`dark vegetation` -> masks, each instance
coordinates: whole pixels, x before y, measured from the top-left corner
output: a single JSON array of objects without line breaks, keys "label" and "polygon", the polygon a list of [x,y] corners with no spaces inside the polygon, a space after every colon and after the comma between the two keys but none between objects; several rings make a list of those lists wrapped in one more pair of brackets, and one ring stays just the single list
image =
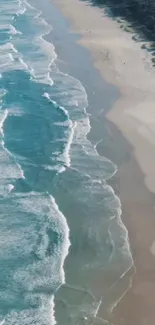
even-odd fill
[{"label": "dark vegetation", "polygon": [[[132,27],[136,31],[137,37],[135,35],[133,38],[138,41],[139,40],[150,41],[150,45],[145,47],[154,55],[155,53],[155,0],[90,0],[93,6],[97,6],[107,8],[109,9],[109,14],[113,16],[113,18],[119,20],[122,25],[120,26],[128,30]],[[122,23],[123,19],[128,22],[128,27]],[[154,57],[152,60],[154,64],[155,62]]]}]

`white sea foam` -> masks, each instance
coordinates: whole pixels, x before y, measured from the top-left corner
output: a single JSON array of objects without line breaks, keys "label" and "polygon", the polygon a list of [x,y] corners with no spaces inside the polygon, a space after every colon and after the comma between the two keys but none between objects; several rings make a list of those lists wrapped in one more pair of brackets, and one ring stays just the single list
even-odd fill
[{"label": "white sea foam", "polygon": [[26,9],[27,8],[25,8],[18,10],[18,12],[16,14],[17,16],[22,15],[25,13]]},{"label": "white sea foam", "polygon": [[18,52],[14,46],[11,42],[8,42],[0,46],[0,53],[1,57],[3,55],[7,55],[11,53],[13,55],[15,54],[13,53],[18,53]]},{"label": "white sea foam", "polygon": [[4,123],[8,115],[8,111],[6,108],[4,111],[0,111],[0,133],[2,137],[4,137],[3,126]]},{"label": "white sea foam", "polygon": [[[27,54],[25,57],[24,52],[22,56],[20,52],[19,60],[21,63],[21,59],[24,62],[25,66],[29,71],[34,81],[41,82],[49,85],[53,85],[53,82],[50,75],[50,67],[56,57],[56,54],[54,50],[54,46],[50,43],[43,39],[42,35],[43,36],[47,34],[51,31],[52,27],[41,17],[40,18],[41,12],[37,10],[28,3],[29,2],[23,1],[25,7],[26,5],[26,12],[25,14],[29,17],[30,23],[31,24],[33,25],[33,29],[38,28],[42,29],[41,30],[41,34],[39,36],[37,33],[37,29],[36,31],[36,35],[32,36],[33,38],[33,42],[31,39],[31,45],[34,45],[34,58],[33,59],[32,52],[28,54],[28,48],[30,47],[27,47]],[[17,32],[21,33],[20,31],[12,30],[14,34],[15,39],[14,39],[16,44],[17,44],[18,38]],[[25,41],[24,34],[23,36],[20,40],[20,44],[24,43],[25,45]],[[38,51],[39,60],[36,60],[37,54]],[[36,52],[35,48],[38,49]],[[11,68],[10,66],[9,69]]]},{"label": "white sea foam", "polygon": [[[94,182],[100,178],[106,180],[113,176],[117,170],[117,166],[104,157],[99,156],[95,146],[86,138],[91,128],[90,123],[89,116],[86,112],[87,102],[87,97],[84,87],[76,80],[66,75],[61,74],[61,85],[63,85],[62,79],[64,78],[64,87],[62,93],[61,101],[63,106],[67,106],[68,112],[67,114],[73,122],[76,118],[76,126],[66,148],[66,152],[71,151],[71,157],[68,162],[67,166],[71,166],[92,177]],[[115,227],[110,226],[109,233],[114,249],[110,259],[110,263],[116,264],[116,255],[120,260],[119,266],[122,265],[120,269],[120,278],[124,276],[133,265],[133,260],[129,243],[128,232],[121,219],[121,203],[119,199],[115,194],[112,188],[108,185],[105,186],[111,193],[112,201],[107,202],[115,214],[111,216],[112,223],[115,219]],[[50,101],[50,96],[46,93],[45,95]],[[83,109],[83,117],[78,118],[81,114]],[[70,84],[72,89],[70,92]],[[118,257],[118,251],[120,251],[119,255]],[[96,317],[97,313],[93,315]],[[117,242],[119,237],[119,243]]]},{"label": "white sea foam", "polygon": [[[30,245],[34,247],[33,239],[35,242],[39,235],[41,237],[40,242],[36,245],[35,253],[39,258],[38,262],[35,263],[27,268],[23,267],[20,271],[17,268],[17,273],[15,273],[14,278],[15,281],[20,281],[27,290],[33,292],[36,288],[40,286],[44,287],[53,285],[56,283],[59,285],[65,282],[65,276],[63,268],[64,261],[66,257],[70,245],[69,236],[69,229],[66,220],[64,216],[59,209],[56,203],[54,198],[50,195],[46,194],[40,194],[32,192],[28,194],[14,194],[14,199],[18,204],[18,210],[29,215],[34,215],[40,222],[42,226],[39,232],[35,232],[31,239],[32,243]],[[58,238],[60,238],[60,242],[59,245],[53,246],[54,251],[51,257],[48,253],[47,255],[48,248],[50,244],[50,238],[48,235],[48,231],[50,228],[52,232],[58,233]],[[34,276],[36,268],[43,272],[45,268],[50,271],[49,275],[40,277],[41,276]],[[25,241],[25,248],[29,243],[29,238],[27,244],[27,245]],[[31,246],[30,248],[26,248],[31,251]],[[54,257],[51,264],[52,256]],[[51,244],[54,245],[54,242]]]},{"label": "white sea foam", "polygon": [[22,169],[19,163],[16,163],[20,171],[20,178],[25,179],[24,171]]},{"label": "white sea foam", "polygon": [[[20,312],[21,311],[17,312],[13,311],[11,312],[6,316],[4,324],[7,325],[16,325],[23,324],[21,325],[34,324],[32,323],[37,324],[39,325],[44,324],[50,325],[51,324],[56,324],[52,322],[51,323],[51,318],[49,314],[48,312],[47,314],[47,305],[50,309],[50,307],[47,301],[46,301],[40,309],[26,309]],[[45,313],[46,310],[46,315]]]},{"label": "white sea foam", "polygon": [[[1,15],[0,26],[0,32],[5,32],[11,35],[10,39],[14,37],[19,34],[21,34],[19,30],[18,32],[14,26],[13,27],[12,19],[14,15],[18,13],[18,11],[22,10],[22,3],[19,1],[1,1],[0,4]],[[21,64],[17,61],[19,60],[13,61],[18,58],[17,51],[15,47],[12,43],[7,42],[8,38],[6,38],[6,43],[0,45],[0,71],[2,72],[15,69],[21,69]]]},{"label": "white sea foam", "polygon": [[[90,123],[89,116],[86,112],[86,108],[88,104],[87,95],[85,90],[81,83],[76,79],[65,74],[65,75],[61,73],[57,70],[58,77],[61,79],[61,84],[65,87],[61,89],[60,99],[63,105],[67,107],[68,111],[67,114],[71,120],[76,122],[76,127],[74,131],[74,136],[72,136],[72,145],[70,142],[71,150],[71,166],[77,169],[80,168],[80,171],[88,174],[90,173],[91,177],[101,177],[107,179],[113,176],[117,170],[117,166],[115,165],[109,160],[104,157],[99,156],[97,150],[87,138],[87,134],[89,133],[91,128]],[[66,95],[65,89],[69,90]],[[88,161],[91,163],[89,168]]]},{"label": "white sea foam", "polygon": [[19,59],[19,60],[25,69],[28,71],[28,66],[20,56]]},{"label": "white sea foam", "polygon": [[67,169],[65,167],[57,164],[58,165],[53,166],[47,165],[42,166],[46,169],[45,170],[53,171],[57,171],[57,173],[61,173],[65,171]]},{"label": "white sea foam", "polygon": [[75,121],[74,123],[74,125],[70,119],[70,124],[68,132],[68,138],[66,146],[64,151],[60,156],[59,154],[58,160],[64,160],[65,165],[68,167],[70,167],[71,163],[70,153],[72,142],[73,142],[74,132],[77,125]]},{"label": "white sea foam", "polygon": [[[50,299],[43,296],[41,300],[41,304],[40,308],[33,309],[35,308],[26,309],[17,312],[13,310],[6,316],[3,323],[1,324],[10,325],[18,325],[23,324],[21,325],[35,324],[40,325],[44,324],[49,325],[55,325],[56,323],[54,317],[54,299],[53,294]],[[39,297],[36,297],[36,301],[37,299]]]},{"label": "white sea foam", "polygon": [[[50,71],[49,65],[52,61],[51,56],[47,66],[40,66],[34,59],[34,66],[28,63],[21,57],[13,43],[8,43],[5,45],[0,46],[0,69],[2,72],[24,67],[29,70],[33,77],[39,81],[52,85],[53,83],[49,75]],[[0,194],[4,196],[10,194],[15,186],[9,182],[17,178],[25,178],[23,171],[12,155],[5,147],[4,141],[1,141],[0,148],[0,156],[1,160],[0,169],[1,181],[4,185],[0,186]],[[55,202],[54,198],[49,197],[48,209],[51,210],[51,219],[55,218],[55,224],[64,236],[64,244],[61,248],[60,255],[61,253],[60,262],[60,276],[57,269],[54,273],[60,277],[59,282],[60,284],[65,281],[63,267],[64,260],[68,252],[69,242],[69,230],[65,219]],[[5,318],[5,324],[18,324],[19,321],[25,324],[33,322],[37,319],[37,324],[42,323],[42,318],[44,318],[45,310],[47,307],[47,302],[40,309],[35,316],[30,310],[25,312],[18,313],[10,312],[12,313]],[[35,201],[29,200],[25,211],[28,212],[28,206],[30,213],[38,213],[39,202],[36,195],[35,197]],[[3,11],[4,14],[10,10],[12,14],[21,14],[22,9],[14,8],[3,3],[4,6]],[[17,239],[22,238],[23,233],[21,230],[20,234],[16,234],[16,241],[9,233],[9,239],[6,246],[6,241],[2,240],[5,245],[5,251],[7,247],[11,242],[17,244]],[[52,312],[54,306],[52,297],[51,299],[50,310],[49,308],[47,323],[51,320],[54,325],[54,316]],[[3,126],[4,122],[8,115],[8,111],[6,110],[2,112],[1,122],[0,125],[2,137],[4,137]],[[46,249],[47,243],[43,239],[42,244],[44,245],[40,247],[40,252],[38,246],[36,251],[40,256],[44,256],[44,252]],[[10,27],[10,32],[13,36],[17,37],[20,32],[17,32],[11,24]],[[37,43],[43,42],[46,47],[46,52],[54,48],[50,46],[40,38]],[[20,206],[26,205],[26,198],[25,196],[23,203],[19,199]],[[44,196],[40,208],[46,205],[46,200]],[[35,278],[34,286],[39,284]],[[18,280],[19,282],[21,272],[18,276]],[[36,207],[33,206],[36,201]],[[42,211],[41,215],[46,213]],[[48,263],[51,265],[51,259]],[[31,286],[33,283],[33,278],[32,281]],[[39,320],[38,313],[40,317]],[[14,60],[18,59],[18,61]],[[39,277],[38,281],[40,281]]]},{"label": "white sea foam", "polygon": [[31,5],[30,4],[30,3],[25,0],[23,0],[23,2],[25,5],[28,11],[29,16],[31,14],[33,18],[39,18],[39,17],[42,13],[42,12]]},{"label": "white sea foam", "polygon": [[[76,127],[76,122],[73,123],[69,118],[69,115],[67,110],[62,106],[58,106],[56,102],[52,100],[51,99],[49,94],[48,93],[44,93],[43,96],[44,97],[48,99],[51,103],[57,107],[59,107],[57,108],[63,111],[63,112],[67,117],[67,121],[63,122],[55,122],[56,125],[67,126],[68,126],[67,135],[67,142],[64,150],[62,154],[57,155],[57,160],[59,161],[63,161],[65,166],[68,167],[70,167],[71,163],[70,154],[71,145],[73,140],[74,135],[74,131]],[[65,170],[65,167],[64,166],[62,170],[62,167],[60,171],[61,172]]]},{"label": "white sea foam", "polygon": [[43,96],[44,97],[48,99],[50,102],[51,98],[50,100],[50,95],[48,93],[44,93]]},{"label": "white sea foam", "polygon": [[2,71],[3,67],[7,66],[8,67],[10,63],[13,63],[11,62],[15,60],[13,58],[11,54],[12,53],[9,53],[5,55],[0,55],[0,68]]},{"label": "white sea foam", "polygon": [[[71,165],[77,169],[80,168],[80,171],[85,173],[92,177],[98,178],[103,177],[105,180],[114,175],[118,168],[111,162],[107,159],[99,156],[96,149],[87,138],[87,134],[89,133],[90,129],[90,124],[89,117],[86,113],[86,108],[88,104],[87,95],[84,88],[79,81],[67,75],[61,74],[54,66],[54,74],[52,69],[53,79],[57,81],[60,76],[61,82],[61,95],[59,92],[58,95],[62,103],[62,108],[68,117],[73,121],[70,125],[70,130],[71,130],[65,150],[62,156],[58,156],[60,160],[64,160],[68,168]],[[126,229],[121,222],[121,210],[119,206],[117,209],[118,216],[118,225],[120,228],[123,235],[123,239],[126,244],[125,252],[130,256],[130,248],[128,242],[128,238],[127,234]],[[42,51],[45,51],[45,44],[46,46],[46,54],[49,55],[51,51],[47,49],[51,47],[48,45],[47,47],[47,42],[42,42],[41,37],[40,38]],[[44,97],[51,101],[50,94],[44,92]],[[120,206],[120,202],[113,191],[112,196],[118,200]],[[89,169],[88,161],[92,161]],[[85,155],[87,159],[83,159],[83,155]],[[67,106],[68,111],[63,107]],[[71,158],[69,154],[71,150]],[[82,115],[82,109],[83,111],[83,118]],[[54,60],[50,62],[54,63]],[[74,105],[75,109],[72,109]],[[107,166],[105,169],[105,165]]]},{"label": "white sea foam", "polygon": [[10,184],[10,180],[25,178],[24,175],[24,173],[20,165],[17,163],[16,162],[12,154],[6,149],[4,141],[2,140],[0,143],[0,162],[1,160],[0,169],[0,179],[7,180],[9,180],[9,182]]},{"label": "white sea foam", "polygon": [[[18,14],[22,9],[23,11],[23,6],[21,5],[19,1],[3,1],[1,0],[0,5],[1,15],[6,14],[6,16],[10,16],[9,18],[11,19],[14,14]],[[7,18],[8,17],[5,17],[5,23]]]},{"label": "white sea foam", "polygon": [[[72,166],[77,169],[80,168],[80,171],[88,174],[89,170],[88,161],[91,163],[90,168],[91,168],[90,172],[92,177],[104,177],[105,180],[113,176],[117,169],[117,168],[112,162],[105,158],[98,155],[98,153],[96,149],[87,138],[87,134],[89,133],[91,127],[90,125],[89,116],[86,112],[86,108],[88,104],[87,95],[84,88],[80,82],[73,78],[69,76],[63,74],[58,71],[57,72],[61,79],[62,86],[65,85],[62,93],[60,99],[63,105],[67,107],[68,111],[67,114],[72,120],[76,122],[76,127],[74,131],[74,136],[72,136],[72,145],[70,141],[69,146],[72,146],[71,154]],[[65,88],[69,89],[66,95]],[[104,167],[107,163],[107,168]],[[109,173],[107,169],[109,167]]]},{"label": "white sea foam", "polygon": [[0,185],[0,196],[4,196],[2,197],[8,196],[9,192],[10,194],[13,189],[15,187],[11,184],[6,185],[8,184],[2,184],[4,185]]},{"label": "white sea foam", "polygon": [[[28,264],[22,263],[16,268],[13,268],[11,272],[10,281],[12,291],[6,286],[0,298],[7,301],[14,298],[14,291],[20,294],[20,287],[25,295],[21,297],[20,304],[21,308],[16,311],[14,309],[7,314],[5,318],[5,324],[30,324],[34,323],[39,324],[54,324],[54,300],[53,293],[65,280],[63,268],[63,264],[70,245],[69,238],[69,230],[65,218],[59,209],[53,197],[47,194],[33,192],[25,193],[21,193],[11,192],[9,201],[5,202],[1,202],[1,213],[0,217],[1,223],[0,250],[0,259],[6,263],[9,260],[15,261],[20,258],[27,260],[27,257],[35,255],[37,257],[33,261],[28,259]],[[26,307],[35,302],[39,306],[32,311],[30,307],[22,309],[22,303],[25,308],[25,301],[27,302]],[[57,236],[59,243],[55,244],[52,234]]]},{"label": "white sea foam", "polygon": [[[81,149],[77,151],[77,145],[82,147],[87,155],[87,162],[93,158],[94,160],[93,166],[91,168],[89,176],[96,177],[102,177],[104,169],[105,162],[107,162],[108,168],[111,164],[111,169],[108,175],[107,170],[105,170],[104,177],[105,180],[114,175],[117,170],[117,167],[107,159],[99,156],[97,151],[95,147],[87,139],[87,135],[90,130],[90,122],[88,116],[84,118],[77,121],[77,127],[76,125],[75,135],[72,140],[72,152],[71,156],[72,162],[72,166],[75,167],[81,171],[88,173],[88,166],[86,165],[82,168],[81,163],[81,159],[78,160],[78,157],[82,157],[82,153]],[[120,260],[122,264],[122,268],[120,271],[120,278],[124,276],[128,271],[132,267],[133,263],[132,255],[131,255],[129,242],[127,230],[122,221],[121,216],[121,204],[119,198],[115,194],[111,187],[109,185],[109,189],[112,190],[113,201],[115,206],[115,215],[110,217],[115,220],[116,218],[117,230],[111,229],[110,235],[113,243],[113,247],[115,247],[113,254],[110,259],[111,263],[116,263],[116,257],[118,253],[118,250],[120,250]],[[71,110],[73,105],[77,108],[79,106],[78,101],[74,100],[68,101],[68,97],[66,100],[67,107],[71,105]],[[74,113],[69,110],[70,117],[74,119]],[[80,101],[83,104],[85,96],[81,96]],[[121,238],[120,243],[118,243],[118,238],[114,237],[114,233],[117,237]],[[94,317],[98,316],[97,315],[97,309],[95,314],[94,312]],[[116,206],[116,200],[119,203]],[[75,98],[77,93],[74,93]],[[92,170],[95,172],[92,175]],[[93,181],[99,181],[94,179]],[[110,206],[112,202],[109,202]],[[63,98],[62,103],[64,104]]]},{"label": "white sea foam", "polygon": [[48,99],[54,106],[58,107],[58,109],[62,110],[69,120],[69,115],[67,110],[62,106],[59,106],[56,101],[52,100],[49,93],[44,93],[43,96],[44,97]]},{"label": "white sea foam", "polygon": [[5,44],[0,46],[0,72],[2,73],[6,71],[13,70],[23,70],[24,66],[27,70],[26,64],[25,66],[24,62],[21,57],[20,57],[18,52],[14,45],[11,43],[7,43]]},{"label": "white sea foam", "polygon": [[14,185],[13,184],[9,184],[8,187],[9,194],[14,188]]},{"label": "white sea foam", "polygon": [[[24,69],[28,70],[35,81],[49,85],[53,85],[53,80],[56,82],[61,80],[61,93],[58,91],[58,98],[60,99],[62,106],[55,105],[64,112],[68,119],[67,143],[64,152],[57,158],[65,165],[56,167],[58,172],[63,172],[65,168],[71,166],[84,174],[88,174],[94,182],[102,178],[105,180],[110,177],[116,172],[117,168],[114,164],[107,159],[99,156],[96,149],[87,138],[90,128],[90,124],[89,117],[86,113],[86,108],[88,104],[87,95],[83,86],[79,81],[65,74],[60,73],[54,64],[56,57],[54,46],[50,43],[44,40],[43,36],[50,32],[51,28],[40,16],[41,12],[37,10],[25,1],[21,2],[17,1],[14,2],[14,7],[9,3],[2,1],[1,8],[3,13],[2,24],[5,19],[6,13],[10,13],[7,23],[13,25],[12,19],[14,15],[26,14],[30,18],[30,23],[32,27],[43,26],[43,32],[38,36],[37,31],[30,43],[36,46],[32,49],[27,46],[27,54],[21,53],[18,49],[18,43],[26,45],[26,36],[24,35],[19,39],[20,32],[10,28],[10,32],[12,35],[12,45],[0,46],[0,72],[7,71],[13,69]],[[43,285],[49,285],[49,281],[54,279],[43,276],[37,279],[35,270],[38,268],[42,270],[47,268],[51,277],[55,274],[62,279],[58,279],[54,280],[59,284],[65,283],[65,277],[63,267],[64,261],[69,249],[69,230],[65,218],[59,209],[53,197],[39,195],[33,192],[29,196],[26,194],[17,198],[18,208],[27,213],[43,217],[46,215],[54,221],[55,230],[59,229],[60,233],[64,240],[59,252],[59,261],[60,275],[57,268],[58,264],[46,256],[48,243],[49,239],[44,226],[40,235],[42,239],[40,245],[36,247],[36,254],[42,261],[33,265],[32,269],[22,269],[14,276],[14,280],[18,281],[30,291]],[[4,142],[0,143],[0,157],[1,161],[0,168],[0,176],[7,188],[2,188],[3,193],[9,193],[14,196],[12,180],[18,178],[25,178],[23,171],[20,165],[16,163],[10,152],[5,147]],[[49,309],[48,300],[36,314],[30,310],[19,314],[12,312],[5,321],[6,325],[22,323],[26,325],[36,321],[37,324],[45,323],[42,318],[46,313],[43,312],[49,310],[52,316],[53,306],[53,299]],[[128,242],[128,233],[121,220],[121,213],[120,202],[111,188],[107,188],[111,193],[112,199],[110,204],[115,204],[114,208],[116,215],[118,231],[121,237],[121,242],[122,254],[130,256],[130,248]],[[117,247],[117,238],[115,238],[115,229],[110,229],[114,243]],[[44,92],[45,97],[54,104],[51,99],[50,94]],[[29,251],[32,246],[32,243],[24,247]],[[3,130],[3,126],[6,116],[2,120],[2,136],[4,136]],[[48,313],[47,325],[51,321]],[[97,307],[93,315],[97,316]],[[48,169],[53,168],[52,166],[44,166]],[[21,232],[18,239],[25,234]],[[28,233],[33,233],[31,228]],[[54,324],[54,315],[52,320]]]},{"label": "white sea foam", "polygon": [[9,26],[10,32],[12,35],[21,34],[22,34],[20,31],[16,30],[16,29],[11,23]]},{"label": "white sea foam", "polygon": [[51,196],[50,195],[50,199],[53,206],[53,211],[52,218],[53,216],[54,215],[59,216],[60,221],[58,222],[61,224],[61,228],[60,225],[58,229],[64,232],[65,240],[65,242],[63,246],[61,251],[62,255],[61,262],[61,274],[63,283],[65,283],[65,275],[63,267],[65,259],[68,254],[69,246],[70,248],[69,234],[69,230],[68,225],[66,219],[62,213],[59,209],[58,205],[56,203],[55,199]]}]

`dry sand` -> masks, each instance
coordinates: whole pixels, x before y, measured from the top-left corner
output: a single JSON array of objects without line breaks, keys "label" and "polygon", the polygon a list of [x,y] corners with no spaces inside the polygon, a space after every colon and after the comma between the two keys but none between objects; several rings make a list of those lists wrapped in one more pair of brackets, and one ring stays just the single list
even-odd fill
[{"label": "dry sand", "polygon": [[94,64],[104,78],[109,82],[117,86],[120,90],[121,96],[112,109],[108,113],[107,118],[115,124],[130,144],[132,149],[129,153],[129,160],[120,165],[117,175],[123,211],[123,220],[129,231],[129,236],[136,268],[136,274],[133,279],[133,283],[132,287],[113,312],[113,323],[120,325],[155,325],[155,212],[154,208],[155,178],[155,69],[152,68],[150,58],[146,51],[141,49],[141,42],[137,43],[132,39],[132,35],[120,29],[118,22],[115,21],[105,15],[103,9],[92,7],[89,2],[76,0],[53,0],[58,5],[62,12],[72,23],[73,27],[73,31],[81,35],[80,44],[88,48],[91,52],[94,59]]}]

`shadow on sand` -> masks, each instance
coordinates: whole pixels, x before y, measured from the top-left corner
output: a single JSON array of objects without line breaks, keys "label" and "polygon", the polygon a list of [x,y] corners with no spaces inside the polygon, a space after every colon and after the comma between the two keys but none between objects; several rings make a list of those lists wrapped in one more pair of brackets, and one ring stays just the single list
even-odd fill
[{"label": "shadow on sand", "polygon": [[153,65],[155,65],[155,1],[151,0],[80,0],[87,2],[93,6],[97,6],[104,9],[104,16],[105,14],[116,20],[120,23],[120,27],[126,31],[134,33],[132,38],[136,41],[141,42],[146,42],[141,46],[150,52],[151,52]]}]

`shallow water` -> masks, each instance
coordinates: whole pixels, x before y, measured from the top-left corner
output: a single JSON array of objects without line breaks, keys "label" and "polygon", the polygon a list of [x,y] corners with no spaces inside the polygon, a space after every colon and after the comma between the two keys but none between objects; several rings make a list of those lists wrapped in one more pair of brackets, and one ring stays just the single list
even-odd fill
[{"label": "shallow water", "polygon": [[[22,0],[0,1],[0,126],[1,130],[0,139],[0,197],[1,205],[0,222],[1,226],[0,239],[1,244],[0,249],[0,320],[2,324],[55,324],[77,324],[83,316],[94,321],[101,302],[105,305],[105,309],[111,307],[122,293],[115,289],[120,278],[132,266],[132,259],[129,247],[127,232],[121,220],[121,208],[120,201],[106,181],[113,176],[117,169],[116,165],[106,158],[99,156],[95,148],[87,138],[90,128],[89,116],[86,111],[89,101],[86,91],[80,81],[69,75],[60,71],[56,65],[56,53],[53,45],[44,38],[52,29],[39,10],[31,6],[28,2]],[[100,281],[104,282],[102,288],[98,285]],[[67,255],[65,266],[64,272],[64,262]]]}]

